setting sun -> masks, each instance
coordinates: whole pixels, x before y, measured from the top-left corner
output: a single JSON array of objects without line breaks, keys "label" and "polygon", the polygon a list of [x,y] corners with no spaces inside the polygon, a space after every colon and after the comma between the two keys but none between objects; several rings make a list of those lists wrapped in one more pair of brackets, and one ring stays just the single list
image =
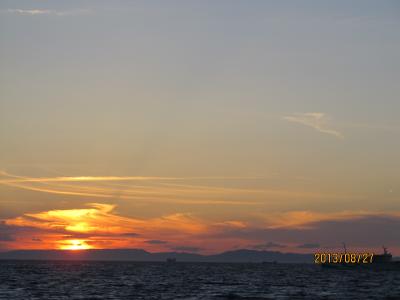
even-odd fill
[{"label": "setting sun", "polygon": [[60,245],[59,249],[64,250],[85,250],[93,248],[91,246],[87,244],[85,240],[66,240],[60,242]]}]

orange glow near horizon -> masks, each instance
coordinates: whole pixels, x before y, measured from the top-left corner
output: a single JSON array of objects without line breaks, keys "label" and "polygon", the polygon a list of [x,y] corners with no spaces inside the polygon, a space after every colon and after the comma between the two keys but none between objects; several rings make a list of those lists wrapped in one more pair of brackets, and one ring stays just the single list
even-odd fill
[{"label": "orange glow near horizon", "polygon": [[60,241],[60,244],[59,249],[62,250],[82,250],[93,249],[93,247],[86,243],[86,240],[74,239],[72,240],[68,240]]},{"label": "orange glow near horizon", "polygon": [[14,248],[24,244],[30,248],[72,250],[99,249],[132,248],[144,248],[150,250],[167,250],[167,242],[155,243],[147,242],[154,240],[166,240],[172,244],[182,244],[181,240],[188,241],[188,237],[195,239],[195,235],[209,233],[209,225],[206,221],[196,218],[189,214],[178,213],[149,219],[143,219],[121,216],[114,212],[115,205],[94,203],[88,203],[86,208],[42,211],[35,213],[28,213],[12,219],[5,220],[6,225],[11,226],[35,228],[36,232],[34,241],[30,236],[25,238],[21,236],[18,243],[14,242]]},{"label": "orange glow near horizon", "polygon": [[[230,219],[222,221],[203,219],[189,213],[177,213],[145,219],[119,215],[115,205],[102,203],[86,203],[85,207],[81,208],[59,209],[24,214],[20,216],[0,221],[0,225],[9,230],[14,230],[15,234],[11,240],[2,242],[4,249],[48,249],[71,250],[140,248],[151,252],[174,251],[191,251],[203,253],[216,253],[232,249],[259,247],[265,245],[269,251],[272,243],[266,243],[264,238],[258,234],[263,231],[272,235],[276,232],[294,231],[301,233],[317,230],[319,222],[338,222],[350,220],[361,220],[366,217],[396,219],[400,217],[398,213],[389,213],[347,212],[323,213],[308,211],[295,211],[265,215],[253,222],[249,221]],[[288,241],[279,242],[283,245],[285,251],[302,252],[310,251],[308,247],[304,248],[296,247],[301,243]],[[245,236],[246,231],[250,233]]]}]

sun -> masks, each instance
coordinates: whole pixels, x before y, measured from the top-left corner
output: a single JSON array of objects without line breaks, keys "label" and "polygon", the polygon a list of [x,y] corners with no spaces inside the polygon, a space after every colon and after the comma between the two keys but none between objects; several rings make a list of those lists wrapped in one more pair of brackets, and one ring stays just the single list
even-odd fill
[{"label": "sun", "polygon": [[75,239],[73,240],[64,240],[60,241],[60,244],[59,249],[64,250],[85,250],[90,249],[93,247],[88,244],[87,244],[85,240]]}]

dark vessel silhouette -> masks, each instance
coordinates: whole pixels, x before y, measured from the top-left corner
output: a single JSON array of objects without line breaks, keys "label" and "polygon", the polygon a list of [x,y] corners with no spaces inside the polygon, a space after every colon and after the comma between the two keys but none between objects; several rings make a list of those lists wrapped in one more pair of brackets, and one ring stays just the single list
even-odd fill
[{"label": "dark vessel silhouette", "polygon": [[[365,268],[377,270],[395,270],[400,271],[400,261],[393,261],[392,255],[385,246],[382,246],[383,250],[383,254],[374,254],[370,262],[368,263],[344,263],[346,262],[340,263],[324,263],[320,265],[324,268],[343,269],[361,269],[359,268],[365,269]],[[347,252],[346,245],[344,244],[345,255]]]},{"label": "dark vessel silhouette", "polygon": [[393,263],[392,256],[392,254],[388,252],[386,247],[383,246],[383,254],[375,255],[374,255],[372,263],[378,264],[387,263]]}]

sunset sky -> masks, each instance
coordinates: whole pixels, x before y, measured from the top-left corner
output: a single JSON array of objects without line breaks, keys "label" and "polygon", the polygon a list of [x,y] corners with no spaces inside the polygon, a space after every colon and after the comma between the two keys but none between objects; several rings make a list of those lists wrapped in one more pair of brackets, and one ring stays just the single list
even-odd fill
[{"label": "sunset sky", "polygon": [[242,248],[291,252],[311,252],[321,249],[340,249],[344,241],[349,249],[379,251],[384,244],[394,254],[400,254],[400,1],[108,1],[104,0],[60,1],[5,1],[0,1],[0,250],[29,249],[141,248],[150,251],[180,251],[210,253]]}]

